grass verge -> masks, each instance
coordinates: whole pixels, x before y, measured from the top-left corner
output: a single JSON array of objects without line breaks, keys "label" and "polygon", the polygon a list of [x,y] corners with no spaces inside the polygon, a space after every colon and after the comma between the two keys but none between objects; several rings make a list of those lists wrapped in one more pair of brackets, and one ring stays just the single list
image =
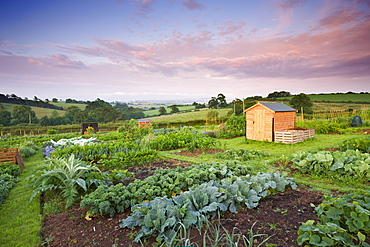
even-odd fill
[{"label": "grass verge", "polygon": [[5,247],[28,247],[41,246],[42,217],[40,207],[40,197],[36,196],[29,204],[29,199],[33,191],[32,188],[26,188],[27,182],[25,178],[29,176],[33,173],[37,166],[43,158],[42,157],[41,150],[37,154],[24,160],[26,168],[22,172],[19,178],[20,180],[14,188],[10,192],[9,198],[2,204],[0,211],[0,246]]}]

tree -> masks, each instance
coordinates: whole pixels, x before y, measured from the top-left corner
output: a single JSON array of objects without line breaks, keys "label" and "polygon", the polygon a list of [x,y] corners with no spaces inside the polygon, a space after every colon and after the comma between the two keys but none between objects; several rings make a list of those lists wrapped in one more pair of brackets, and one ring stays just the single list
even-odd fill
[{"label": "tree", "polygon": [[39,123],[41,126],[50,126],[51,124],[50,125],[50,120],[48,116],[44,116],[40,118]]},{"label": "tree", "polygon": [[16,123],[37,123],[38,121],[35,113],[31,108],[30,106],[22,105],[17,105],[19,106],[14,106],[12,113],[12,117]]},{"label": "tree", "polygon": [[98,98],[96,100],[88,103],[85,109],[85,111],[89,112],[101,107],[111,107],[112,109],[112,105],[105,101]]},{"label": "tree", "polygon": [[11,112],[4,110],[0,110],[0,127],[1,125],[5,126],[9,126],[11,122]]},{"label": "tree", "polygon": [[310,99],[306,94],[302,93],[298,95],[295,95],[288,103],[294,108],[298,110],[298,112],[301,112],[302,107],[304,112],[309,114],[312,113],[312,108],[313,104]]},{"label": "tree", "polygon": [[243,112],[244,111],[243,106],[243,101],[241,99],[237,99],[237,98],[235,99],[231,102],[233,107],[233,111],[234,115],[241,115]]},{"label": "tree", "polygon": [[91,121],[95,121],[105,123],[114,121],[118,120],[119,117],[120,119],[121,114],[120,112],[112,108],[114,107],[110,106],[103,106],[105,107],[100,107],[93,110],[89,112],[89,118]]},{"label": "tree", "polygon": [[218,103],[218,107],[223,108],[227,107],[228,105],[226,101],[226,97],[221,93],[219,95],[218,93],[217,99]]},{"label": "tree", "polygon": [[274,98],[283,97],[287,97],[291,96],[291,93],[286,91],[276,91],[272,93],[271,93],[266,97],[269,98]]},{"label": "tree", "polygon": [[216,97],[212,97],[211,100],[208,101],[208,107],[211,109],[224,108],[228,106],[227,102],[226,101],[226,97],[221,93]]},{"label": "tree", "polygon": [[167,112],[165,108],[165,106],[164,108],[163,106],[159,108],[159,114],[161,115],[165,115]]},{"label": "tree", "polygon": [[68,118],[74,123],[80,123],[84,122],[87,118],[87,113],[76,106],[71,106],[66,109],[66,113],[63,115]]},{"label": "tree", "polygon": [[171,114],[178,113],[179,112],[179,108],[175,105],[172,105],[171,108]]},{"label": "tree", "polygon": [[55,103],[59,102],[58,101],[58,99],[56,98],[52,98],[52,102]]},{"label": "tree", "polygon": [[208,102],[208,108],[211,109],[217,109],[218,107],[218,101],[216,97],[212,97]]}]

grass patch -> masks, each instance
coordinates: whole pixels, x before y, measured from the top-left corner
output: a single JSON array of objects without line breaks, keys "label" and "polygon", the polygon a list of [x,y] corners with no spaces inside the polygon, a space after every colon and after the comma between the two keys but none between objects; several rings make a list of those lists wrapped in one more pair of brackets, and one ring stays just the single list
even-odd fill
[{"label": "grass patch", "polygon": [[[176,107],[180,110],[179,111],[178,115],[179,114],[185,111],[190,111],[195,109],[195,106],[190,105],[186,105],[182,106],[180,105]],[[155,109],[153,110],[148,110],[144,111],[145,117],[158,116],[159,114],[159,109]],[[167,113],[170,113],[171,111],[171,107],[169,106],[164,106],[166,109]]]},{"label": "grass patch", "polygon": [[[189,121],[189,120],[193,121],[206,120],[208,111],[210,111],[210,110],[219,112],[219,117],[220,119],[224,119],[227,115],[232,109],[231,108],[213,109],[203,108],[198,111],[188,112],[184,113],[180,113],[168,115],[164,115],[151,118],[154,123],[163,124],[181,123],[185,123]],[[220,124],[221,120],[220,121],[218,124]]]},{"label": "grass patch", "polygon": [[[255,159],[244,162],[247,165],[253,167],[253,171],[258,172],[274,172],[278,170],[286,176],[294,177],[296,183],[309,186],[315,190],[323,191],[329,194],[331,191],[346,192],[352,192],[355,190],[368,188],[368,184],[348,178],[341,179],[311,175],[294,172],[287,165],[293,154],[300,151],[316,152],[331,148],[337,148],[343,141],[354,138],[367,137],[363,134],[352,134],[334,135],[318,134],[313,138],[294,144],[288,144],[269,142],[263,142],[250,140],[246,140],[245,137],[239,137],[231,139],[217,139],[220,141],[222,149],[252,149],[269,152],[270,156],[260,159]],[[215,161],[222,162],[225,160],[217,159],[213,155],[207,154],[203,154],[199,156],[191,157],[176,155],[177,151],[165,151],[161,152],[162,157],[172,158],[185,161],[191,162],[196,164]],[[276,165],[280,162],[280,166]]]},{"label": "grass patch", "polygon": [[[56,111],[58,112],[59,116],[63,116],[65,113],[65,111],[53,109],[45,108],[30,106],[33,111],[35,112],[36,116],[36,117],[40,119],[41,117],[46,116],[51,117],[53,112]],[[14,106],[20,106],[16,104],[5,103],[1,103],[2,106],[4,106],[4,110],[11,112],[13,111]]]},{"label": "grass patch", "polygon": [[[343,94],[323,94],[311,95],[307,95],[310,99],[312,101],[326,101],[331,102],[329,101],[336,102],[346,102],[350,101],[355,102],[366,102],[370,103],[370,94],[345,94],[341,93]],[[283,99],[289,99],[289,100],[294,96],[289,96],[291,97],[283,97]]]},{"label": "grass patch", "polygon": [[56,102],[58,103],[52,102],[49,103],[52,104],[56,106],[63,107],[64,111],[65,110],[69,107],[71,106],[75,106],[81,109],[81,110],[85,110],[85,109],[87,105],[88,104],[82,104],[72,103]]},{"label": "grass patch", "polygon": [[26,168],[24,169],[19,177],[20,181],[16,185],[10,192],[9,198],[3,203],[0,212],[0,246],[7,247],[14,247],[18,246],[22,247],[27,246],[40,246],[41,241],[42,217],[40,207],[40,197],[36,196],[29,204],[29,199],[34,189],[24,187],[28,184],[25,178],[31,175],[43,158],[40,150],[37,154],[29,158],[24,159]]}]

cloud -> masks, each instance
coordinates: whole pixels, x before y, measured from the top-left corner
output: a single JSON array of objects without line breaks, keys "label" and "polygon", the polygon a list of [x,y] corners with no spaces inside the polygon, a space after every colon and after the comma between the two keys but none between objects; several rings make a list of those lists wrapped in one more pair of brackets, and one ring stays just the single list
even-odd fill
[{"label": "cloud", "polygon": [[319,28],[336,28],[342,25],[356,23],[366,15],[364,12],[360,11],[354,11],[352,7],[351,8],[347,7],[341,7],[331,11],[328,15],[320,19],[319,18],[318,25],[319,23]]},{"label": "cloud", "polygon": [[225,22],[223,26],[219,26],[218,28],[219,32],[219,35],[223,36],[231,34],[236,34],[240,37],[241,37],[246,33],[245,28],[247,24],[246,22],[240,21],[236,23],[231,21],[227,21],[229,22]]},{"label": "cloud", "polygon": [[202,10],[206,8],[206,6],[197,2],[193,0],[188,0],[184,1],[182,5],[188,9],[189,10]]},{"label": "cloud", "polygon": [[32,57],[27,59],[29,63],[38,65],[39,66],[57,67],[75,69],[85,69],[87,68],[85,64],[81,61],[74,61],[67,57],[66,55],[61,54],[59,55],[52,55],[51,57],[41,58],[34,58]]},{"label": "cloud", "polygon": [[143,12],[147,13],[152,11],[151,5],[154,3],[154,0],[138,0],[139,4],[137,6],[138,9]]},{"label": "cloud", "polygon": [[308,1],[306,0],[282,0],[276,3],[276,4],[279,8],[286,9],[290,9],[298,7],[303,5]]},{"label": "cloud", "polygon": [[[217,32],[204,31],[196,34],[187,34],[176,32],[168,38],[163,40],[145,44],[137,45],[114,39],[94,39],[96,46],[90,47],[73,46],[61,48],[66,51],[75,52],[91,57],[103,57],[121,66],[123,70],[139,73],[157,73],[171,77],[181,74],[195,73],[204,70],[212,71],[213,75],[222,77],[229,76],[237,78],[264,77],[298,78],[302,79],[332,76],[354,77],[359,76],[368,76],[370,72],[366,67],[370,67],[366,58],[368,54],[368,44],[370,40],[370,20],[355,23],[349,27],[338,29],[319,29],[283,36],[261,37],[244,35],[247,23],[243,22],[227,22],[218,28]],[[65,57],[58,60],[54,57],[58,61],[60,66],[75,66],[79,68],[83,68],[82,64]],[[219,38],[230,35],[237,35],[237,39],[223,39]],[[355,60],[357,67],[353,66]],[[317,25],[321,25],[320,20]]]}]

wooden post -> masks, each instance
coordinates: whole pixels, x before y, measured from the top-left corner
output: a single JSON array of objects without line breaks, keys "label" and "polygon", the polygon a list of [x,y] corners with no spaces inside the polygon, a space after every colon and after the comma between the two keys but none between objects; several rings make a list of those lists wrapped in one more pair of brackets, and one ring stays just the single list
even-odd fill
[{"label": "wooden post", "polygon": [[304,112],[303,107],[301,107],[302,118],[303,124],[304,122]]}]

